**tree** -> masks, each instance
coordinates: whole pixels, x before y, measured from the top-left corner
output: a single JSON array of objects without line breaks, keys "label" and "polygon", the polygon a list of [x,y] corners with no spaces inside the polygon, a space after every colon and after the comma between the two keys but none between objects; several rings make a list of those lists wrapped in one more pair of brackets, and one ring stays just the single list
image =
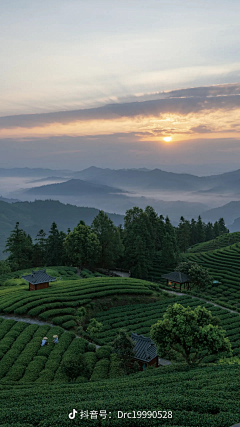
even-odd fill
[{"label": "tree", "polygon": [[164,269],[168,269],[175,268],[177,260],[177,255],[174,249],[174,245],[172,241],[171,237],[167,231],[163,239],[162,245],[161,260],[161,264]]},{"label": "tree", "polygon": [[206,241],[212,240],[214,237],[214,233],[213,226],[211,222],[208,222],[205,228],[205,237]]},{"label": "tree", "polygon": [[121,256],[122,256],[124,248],[122,243],[119,229],[114,225],[112,221],[104,211],[100,210],[98,214],[94,219],[92,223],[91,228],[97,236],[100,243],[101,249],[99,259],[99,263],[102,268],[109,268],[114,267]]},{"label": "tree", "polygon": [[205,241],[205,234],[204,225],[202,221],[201,217],[199,214],[198,219],[196,225],[196,231],[197,243],[200,243]]},{"label": "tree", "polygon": [[88,332],[90,336],[95,336],[93,335],[100,333],[103,327],[103,324],[99,322],[94,318],[93,317],[90,321],[89,325],[86,331]]},{"label": "tree", "polygon": [[96,235],[89,226],[85,225],[85,223],[80,221],[80,222],[66,237],[64,242],[64,246],[67,256],[73,265],[78,266],[81,270],[84,266],[88,266],[94,268],[99,258],[100,250],[101,250],[100,243]]},{"label": "tree", "polygon": [[135,345],[134,342],[128,334],[126,330],[125,329],[121,329],[112,344],[114,352],[117,354],[120,360],[120,364],[122,368],[126,374],[132,373],[134,369],[133,364],[134,366],[134,355],[135,357],[134,349]]},{"label": "tree", "polygon": [[33,247],[33,265],[36,267],[44,266],[46,264],[47,260],[46,246],[47,242],[46,238],[46,234],[42,228],[38,233],[35,240],[36,240],[36,242]]},{"label": "tree", "polygon": [[176,268],[176,270],[186,274],[189,276],[190,280],[191,283],[196,286],[197,286],[198,291],[200,289],[204,289],[212,283],[213,279],[210,275],[208,269],[207,269],[196,263],[191,261],[183,262],[181,262]]},{"label": "tree", "polygon": [[191,228],[189,221],[185,220],[183,216],[181,216],[177,231],[177,237],[178,245],[180,249],[182,252],[186,252],[186,251],[190,244],[190,240]]},{"label": "tree", "polygon": [[190,307],[184,307],[180,304],[169,305],[163,317],[163,320],[159,320],[156,324],[152,325],[150,334],[152,339],[157,346],[159,354],[166,354],[173,350],[173,351],[182,356],[188,365],[199,364],[206,355],[218,354],[223,353],[226,355],[232,355],[230,339],[225,337],[225,330],[215,324],[215,319],[210,312],[204,307],[197,306],[193,311]]},{"label": "tree", "polygon": [[53,222],[50,229],[49,234],[46,240],[46,252],[47,264],[51,266],[56,265],[56,266],[61,265],[63,264],[64,260],[64,247],[63,245],[66,235],[64,232],[58,230],[57,225],[55,222]]},{"label": "tree", "polygon": [[9,263],[5,261],[0,261],[0,276],[1,274],[10,273],[11,271],[11,269]]},{"label": "tree", "polygon": [[16,222],[15,228],[11,233],[6,242],[6,249],[2,252],[9,253],[8,261],[12,270],[18,270],[31,267],[32,263],[33,245],[31,236],[26,234],[23,230],[19,228],[19,222]]},{"label": "tree", "polygon": [[[154,242],[152,238],[152,228],[150,220],[148,214],[138,207],[134,207],[134,208],[127,210],[124,219],[124,240],[125,252],[124,256],[125,260],[125,268],[131,269],[132,276],[142,278],[147,278],[148,271],[149,267],[151,267],[153,259],[155,253],[154,248]],[[139,267],[139,253],[140,252],[142,261],[144,258],[144,276],[139,276],[140,272]]]},{"label": "tree", "polygon": [[219,235],[227,233],[229,233],[229,231],[226,226],[225,223],[224,218],[220,218],[218,222],[219,234]]}]

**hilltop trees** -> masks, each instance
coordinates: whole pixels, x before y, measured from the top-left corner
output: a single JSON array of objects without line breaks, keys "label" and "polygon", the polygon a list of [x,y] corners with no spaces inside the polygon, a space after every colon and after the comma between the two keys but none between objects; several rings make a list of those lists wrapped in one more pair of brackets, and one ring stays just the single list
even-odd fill
[{"label": "hilltop trees", "polygon": [[94,219],[92,223],[91,228],[96,235],[100,243],[100,252],[98,264],[103,268],[107,268],[115,266],[118,260],[123,254],[124,247],[121,240],[120,231],[113,223],[106,213],[100,210],[98,215]]},{"label": "hilltop trees", "polygon": [[72,261],[70,262],[80,268],[87,266],[94,267],[98,261],[101,249],[100,243],[96,234],[92,231],[90,227],[86,225],[83,221],[79,221],[81,222],[66,236],[64,243],[64,247],[66,252],[67,257]]},{"label": "hilltop trees", "polygon": [[191,365],[200,363],[206,355],[222,353],[228,355],[232,355],[231,344],[229,339],[225,337],[225,332],[222,328],[218,326],[218,320],[206,308],[198,306],[193,310],[189,307],[186,308],[179,304],[169,305],[162,319],[151,327],[151,337],[157,346],[159,354],[167,354],[171,351],[175,352],[183,357],[187,364]]},{"label": "hilltop trees", "polygon": [[26,234],[23,230],[19,228],[19,222],[16,222],[15,228],[14,228],[6,242],[6,248],[4,252],[9,252],[10,254],[8,258],[8,261],[12,270],[17,270],[26,268],[31,267],[32,263],[33,244],[31,236]]}]

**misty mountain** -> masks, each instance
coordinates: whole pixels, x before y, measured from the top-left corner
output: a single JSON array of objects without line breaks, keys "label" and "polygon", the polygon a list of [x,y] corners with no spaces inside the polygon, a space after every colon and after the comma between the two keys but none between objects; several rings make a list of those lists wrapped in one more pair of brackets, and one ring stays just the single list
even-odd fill
[{"label": "misty mountain", "polygon": [[230,232],[233,232],[240,231],[240,217],[239,217],[235,219],[233,223],[233,224],[228,225],[228,228]]},{"label": "misty mountain", "polygon": [[105,185],[110,184],[116,186],[122,189],[147,190],[154,190],[159,189],[166,191],[174,191],[178,190],[185,191],[192,191],[201,189],[200,178],[196,176],[188,174],[177,174],[170,172],[166,172],[159,169],[149,170],[119,169],[121,170],[104,169],[93,167],[89,168],[73,174],[74,177]]},{"label": "misty mountain", "polygon": [[70,195],[74,196],[97,195],[107,195],[113,193],[122,193],[123,191],[119,189],[105,185],[93,183],[85,181],[78,179],[71,179],[71,180],[61,183],[54,184],[50,184],[38,187],[33,187],[25,192],[29,194],[44,195],[54,195],[63,196]]},{"label": "misty mountain", "polygon": [[[222,217],[224,218],[226,224],[231,224],[235,219],[239,217],[240,213],[240,201],[233,201],[231,202],[226,204],[222,206],[205,211],[205,212],[201,215],[204,222],[214,222],[218,220]],[[239,230],[234,230],[237,231]]]},{"label": "misty mountain", "polygon": [[167,172],[159,169],[150,170],[130,169],[118,169],[120,170],[104,169],[95,167],[91,167],[82,171],[73,173],[73,177],[103,184],[107,184],[109,183],[122,189],[147,190],[151,191],[157,189],[165,191],[203,192],[214,193],[218,194],[222,192],[240,192],[240,169],[235,171],[222,174],[203,177],[182,173]]},{"label": "misty mountain", "polygon": [[[68,205],[63,204],[58,201],[47,200],[45,201],[38,200],[33,202],[24,202],[12,203],[12,204],[0,201],[0,259],[3,258],[2,252],[5,247],[5,243],[6,239],[15,226],[16,222],[20,222],[20,227],[34,238],[35,238],[39,230],[43,229],[47,234],[53,221],[57,222],[58,229],[66,232],[70,226],[71,231],[82,219],[89,226],[99,211],[98,209]],[[124,223],[123,216],[110,213],[107,214],[116,226]]]},{"label": "misty mountain", "polygon": [[24,168],[0,168],[0,177],[37,177],[58,176],[64,176],[71,177],[73,173],[72,171],[66,170],[56,170],[40,168],[30,168],[26,167]]},{"label": "misty mountain", "polygon": [[11,198],[7,198],[0,196],[0,201],[4,202],[11,203],[19,202],[21,200]]}]

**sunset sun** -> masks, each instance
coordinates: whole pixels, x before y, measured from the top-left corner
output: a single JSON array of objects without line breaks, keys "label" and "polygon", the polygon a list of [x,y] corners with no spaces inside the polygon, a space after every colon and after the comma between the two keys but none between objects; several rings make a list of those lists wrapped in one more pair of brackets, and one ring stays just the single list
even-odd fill
[{"label": "sunset sun", "polygon": [[171,142],[172,138],[173,137],[168,136],[170,137],[165,137],[162,139],[166,142]]}]

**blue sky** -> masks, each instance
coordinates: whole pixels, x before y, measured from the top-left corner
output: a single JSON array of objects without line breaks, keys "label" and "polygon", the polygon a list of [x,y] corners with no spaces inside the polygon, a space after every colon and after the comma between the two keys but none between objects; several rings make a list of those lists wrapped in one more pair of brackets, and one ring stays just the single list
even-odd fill
[{"label": "blue sky", "polygon": [[[123,149],[129,156],[130,164],[149,167],[168,162],[183,163],[188,151],[187,163],[197,163],[199,159],[199,148],[204,146],[200,141],[209,141],[204,150],[210,163],[231,162],[231,155],[236,164],[240,161],[239,152],[240,131],[239,126],[239,85],[233,85],[240,81],[240,63],[239,54],[240,36],[239,27],[240,5],[238,1],[209,1],[113,0],[40,0],[8,0],[1,8],[0,44],[1,48],[0,63],[1,74],[0,85],[0,166],[5,165],[9,167],[30,162],[43,165],[50,160],[42,154],[50,140],[54,142],[55,166],[76,169],[77,161],[80,166],[91,165],[91,152],[97,149],[97,166],[106,165],[106,153],[110,150],[115,156],[111,161],[112,167],[124,167],[124,162],[118,155]],[[153,111],[153,105],[145,102],[161,101],[163,106]],[[163,137],[172,137],[172,143],[167,147],[163,141]],[[135,102],[140,104],[140,115],[135,112]],[[66,115],[60,119],[57,113],[66,111]],[[142,159],[140,146],[144,148],[145,155]],[[9,157],[8,150],[13,151],[17,154]],[[91,137],[97,147],[89,143]],[[197,88],[193,94],[188,88]],[[185,89],[182,93],[173,90]],[[60,152],[65,152],[65,157],[61,157]],[[118,104],[117,115],[114,104]],[[105,106],[105,110],[95,110]],[[171,107],[167,98],[171,98]],[[47,112],[53,114],[44,117]],[[232,147],[229,155],[228,146]],[[206,94],[206,86],[210,88]],[[80,118],[88,116],[87,120]]]}]

